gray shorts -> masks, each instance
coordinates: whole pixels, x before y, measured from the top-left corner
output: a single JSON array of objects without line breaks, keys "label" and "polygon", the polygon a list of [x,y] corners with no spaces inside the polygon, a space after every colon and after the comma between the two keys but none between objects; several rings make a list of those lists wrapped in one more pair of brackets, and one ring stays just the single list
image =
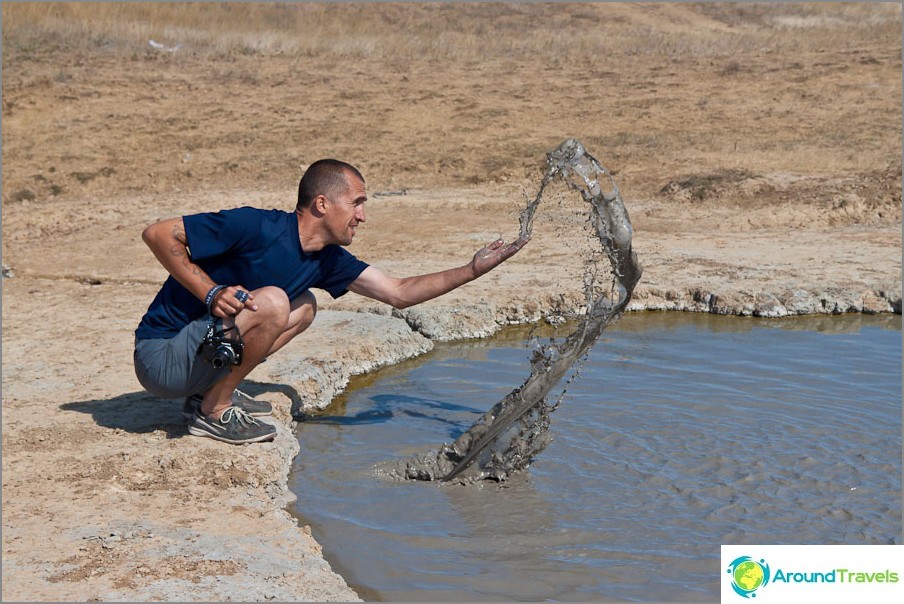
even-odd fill
[{"label": "gray shorts", "polygon": [[[134,365],[138,380],[147,391],[161,398],[181,398],[196,394],[202,394],[231,371],[229,366],[218,369],[198,355],[198,349],[207,331],[208,319],[206,316],[187,325],[174,338],[142,339],[136,341],[134,353]],[[221,327],[220,319],[217,327]]]}]

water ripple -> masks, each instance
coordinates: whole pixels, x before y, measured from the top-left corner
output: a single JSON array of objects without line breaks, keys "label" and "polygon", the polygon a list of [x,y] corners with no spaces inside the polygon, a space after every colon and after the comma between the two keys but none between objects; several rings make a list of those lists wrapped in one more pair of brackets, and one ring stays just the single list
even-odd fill
[{"label": "water ripple", "polygon": [[441,346],[405,375],[388,374],[343,399],[344,410],[329,421],[300,426],[301,449],[290,484],[327,555],[351,582],[392,600],[705,600],[719,597],[718,545],[754,543],[825,543],[864,544],[901,542],[901,318],[840,317],[808,332],[805,322],[646,314],[626,316],[591,352],[583,370],[552,418],[552,442],[528,470],[505,483],[461,487],[391,481],[374,476],[374,461],[398,459],[426,445],[447,441],[525,376],[524,347],[487,348],[492,342]]}]

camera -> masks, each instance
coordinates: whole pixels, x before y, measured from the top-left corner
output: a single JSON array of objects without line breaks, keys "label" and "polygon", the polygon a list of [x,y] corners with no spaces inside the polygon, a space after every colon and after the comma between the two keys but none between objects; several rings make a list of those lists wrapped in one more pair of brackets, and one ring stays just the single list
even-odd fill
[{"label": "camera", "polygon": [[237,328],[233,327],[225,330],[218,330],[214,322],[209,322],[206,334],[199,347],[199,352],[206,361],[210,362],[213,367],[219,369],[232,365],[241,365],[244,344],[240,336],[236,340],[228,339],[226,332]]}]

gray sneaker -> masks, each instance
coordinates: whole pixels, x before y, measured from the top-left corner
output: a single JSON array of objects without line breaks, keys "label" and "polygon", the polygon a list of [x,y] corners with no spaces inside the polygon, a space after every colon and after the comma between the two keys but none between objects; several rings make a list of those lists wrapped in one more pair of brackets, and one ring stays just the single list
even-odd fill
[{"label": "gray sneaker", "polygon": [[276,427],[267,423],[259,422],[236,406],[230,406],[224,411],[219,419],[196,412],[189,424],[188,430],[191,435],[209,437],[224,442],[234,444],[240,444],[260,442],[272,440],[276,435]]},{"label": "gray sneaker", "polygon": [[[248,414],[254,417],[266,416],[272,414],[272,405],[268,402],[255,399],[237,389],[233,393],[231,400],[232,405],[238,407]],[[182,413],[183,418],[187,421],[191,421],[196,412],[200,412],[200,407],[203,399],[202,395],[196,394],[186,398],[183,406]]]}]

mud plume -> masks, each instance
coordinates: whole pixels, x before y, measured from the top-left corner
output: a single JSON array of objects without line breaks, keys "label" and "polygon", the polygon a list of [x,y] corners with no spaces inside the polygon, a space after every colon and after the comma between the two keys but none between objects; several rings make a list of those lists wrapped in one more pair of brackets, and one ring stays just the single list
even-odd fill
[{"label": "mud plume", "polygon": [[[547,402],[547,396],[577,362],[583,358],[606,327],[621,316],[642,273],[642,268],[631,248],[633,229],[618,188],[610,173],[574,139],[569,139],[547,154],[547,167],[536,197],[520,212],[520,237],[530,237],[536,214],[548,185],[556,178],[562,178],[572,190],[579,192],[589,207],[588,216],[590,226],[611,266],[611,287],[600,288],[596,278],[599,271],[595,257],[589,259],[585,268],[584,289],[587,300],[586,311],[578,327],[560,343],[552,342],[536,347],[530,362],[531,371],[527,379],[494,406],[450,445],[444,444],[440,449],[397,463],[391,474],[408,479],[449,481],[455,479],[463,482],[483,478],[503,480],[511,473],[527,466],[533,457],[544,449],[549,441],[548,431],[550,415],[557,405]],[[604,190],[605,183],[611,184],[611,190]]]}]

